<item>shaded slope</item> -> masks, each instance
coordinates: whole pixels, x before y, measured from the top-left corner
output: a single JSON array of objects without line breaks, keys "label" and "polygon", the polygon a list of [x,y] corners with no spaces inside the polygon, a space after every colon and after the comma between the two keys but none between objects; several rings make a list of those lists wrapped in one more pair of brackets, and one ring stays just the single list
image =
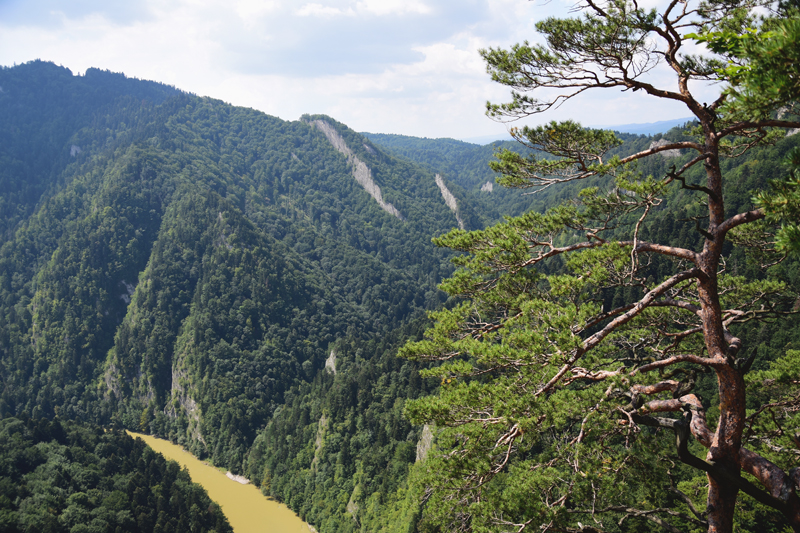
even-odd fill
[{"label": "shaded slope", "polygon": [[[31,73],[45,71],[55,80],[42,86],[42,97],[19,105],[13,120],[45,124],[49,111],[41,110],[41,102],[68,93],[74,120],[54,122],[58,135],[0,146],[0,157],[16,161],[39,161],[42,177],[25,209],[7,215],[0,248],[0,360],[2,412],[75,418],[153,432],[172,439],[236,473],[265,467],[252,459],[251,445],[277,410],[302,422],[303,409],[294,407],[292,389],[331,386],[323,369],[330,352],[339,352],[340,379],[349,384],[367,367],[370,380],[357,379],[365,394],[388,394],[391,399],[375,404],[368,426],[378,428],[385,409],[396,425],[371,458],[379,471],[394,463],[399,478],[379,486],[390,493],[413,455],[390,452],[412,429],[401,418],[402,402],[394,401],[419,389],[419,380],[388,389],[378,377],[389,356],[389,347],[400,343],[394,330],[444,301],[435,284],[450,270],[446,254],[432,245],[430,239],[458,224],[444,201],[432,171],[389,156],[332,118],[319,116],[369,171],[384,198],[408,218],[401,220],[384,210],[353,176],[353,165],[316,126],[303,121],[290,122],[165,87],[111,75],[110,98],[95,109],[91,100],[92,76],[75,77],[53,65],[38,63],[2,72],[20,87],[39,79]],[[24,183],[28,172],[17,164],[8,166],[5,183],[13,187]],[[356,475],[355,456],[343,457],[346,475]],[[14,131],[8,114],[0,119],[0,129]],[[337,470],[325,467],[319,479],[334,478]],[[404,364],[403,376],[416,373]]]},{"label": "shaded slope", "polygon": [[[40,61],[35,61],[11,68],[0,67],[0,145],[0,234],[9,231],[28,216],[45,191],[60,177],[70,163],[80,158],[80,154],[90,148],[86,144],[88,139],[74,136],[78,131],[89,126],[95,129],[110,128],[115,130],[115,137],[123,136],[136,127],[151,108],[179,92],[175,88],[153,82],[128,80],[124,75],[91,68],[82,77],[73,76],[68,69]],[[125,115],[126,125],[119,124],[121,114]]]}]

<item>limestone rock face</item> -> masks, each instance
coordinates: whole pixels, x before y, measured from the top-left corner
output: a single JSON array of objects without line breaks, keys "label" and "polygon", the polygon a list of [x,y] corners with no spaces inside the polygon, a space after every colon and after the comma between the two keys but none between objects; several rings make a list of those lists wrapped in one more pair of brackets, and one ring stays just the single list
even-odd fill
[{"label": "limestone rock face", "polygon": [[330,423],[324,413],[323,413],[318,423],[316,436],[315,439],[315,450],[314,457],[312,460],[311,466],[312,470],[316,470],[316,469],[327,432]]},{"label": "limestone rock face", "polygon": [[325,367],[326,371],[334,375],[336,374],[336,353],[332,349],[329,355],[325,362]]},{"label": "limestone rock face", "polygon": [[449,190],[440,175],[436,173],[435,178],[436,183],[440,190],[445,203],[448,207],[455,215],[458,224],[460,229],[465,229],[463,221],[458,210],[457,200]]},{"label": "limestone rock face", "polygon": [[347,145],[345,141],[335,128],[327,122],[323,120],[315,120],[310,122],[321,131],[335,148],[347,157],[348,161],[352,168],[353,175],[358,183],[371,195],[383,210],[402,220],[405,220],[401,213],[390,203],[384,201],[379,187],[372,178],[371,171],[366,164],[357,157]]},{"label": "limestone rock face", "polygon": [[416,449],[416,462],[424,461],[426,458],[433,444],[433,433],[429,424],[424,424]]},{"label": "limestone rock face", "polygon": [[[670,158],[679,157],[681,154],[679,149],[672,149],[660,152],[660,155],[666,158]],[[667,140],[663,138],[657,141],[654,141],[650,144],[649,149],[657,148],[671,143]]]}]

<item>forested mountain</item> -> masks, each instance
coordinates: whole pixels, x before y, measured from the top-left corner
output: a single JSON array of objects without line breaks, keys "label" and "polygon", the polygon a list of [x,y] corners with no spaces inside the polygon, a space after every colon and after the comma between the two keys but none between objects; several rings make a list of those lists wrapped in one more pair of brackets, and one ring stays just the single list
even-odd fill
[{"label": "forested mountain", "polygon": [[[431,442],[430,428],[413,427],[403,414],[406,401],[431,392],[440,381],[420,378],[418,363],[395,357],[399,348],[427,328],[426,312],[451,304],[436,285],[453,271],[450,252],[430,242],[453,228],[477,229],[531,209],[539,211],[576,193],[570,185],[528,197],[498,186],[488,165],[494,151],[511,143],[482,147],[456,141],[357,133],[327,116],[313,115],[291,122],[165,86],[92,69],[80,77],[52,64],[39,61],[0,70],[0,415],[69,420],[147,431],[177,442],[219,466],[246,476],[322,531],[413,531],[420,516],[419,462]],[[781,172],[780,160],[800,135],[730,161],[732,209],[750,202],[751,192]],[[699,240],[692,217],[699,206],[691,191],[680,189],[663,204],[643,232],[661,232],[678,245]],[[761,369],[797,339],[785,320],[744,334],[759,353]],[[679,153],[651,160],[640,170],[657,175],[690,157]],[[768,276],[736,253],[730,266],[750,278]],[[661,137],[625,136],[620,155],[658,141]],[[798,285],[796,264],[786,262],[780,274]],[[672,130],[666,138],[681,138],[683,130]]]},{"label": "forested mountain", "polygon": [[[338,386],[333,372],[344,367],[356,369],[347,382],[363,372],[361,394],[389,394],[387,409],[360,426],[377,435],[386,415],[395,420],[389,441],[364,445],[388,446],[389,452],[373,455],[383,472],[402,442],[413,453],[397,452],[402,464],[412,463],[417,434],[401,416],[403,399],[422,386],[412,365],[389,359],[389,348],[402,342],[394,331],[444,302],[435,285],[451,269],[445,254],[429,241],[458,224],[431,171],[391,157],[329,117],[309,116],[293,123],[156,84],[94,70],[81,77],[48,63],[35,62],[0,71],[0,117],[3,201],[0,259],[0,362],[3,381],[0,409],[6,414],[72,418],[156,432],[235,472],[265,469],[251,460],[250,447],[280,405],[297,416],[289,389],[302,383],[327,389]],[[354,471],[355,457],[344,456],[348,480]]]},{"label": "forested mountain", "polygon": [[520,150],[524,153],[530,152],[513,141],[499,141],[486,145],[478,145],[452,139],[431,139],[392,134],[363,133],[363,135],[392,154],[405,158],[441,173],[455,184],[468,205],[472,206],[476,218],[472,228],[487,226],[506,215],[519,215],[530,209],[543,210],[549,198],[526,196],[520,195],[519,191],[514,191],[495,185],[496,175],[488,165],[495,152],[504,149]]}]

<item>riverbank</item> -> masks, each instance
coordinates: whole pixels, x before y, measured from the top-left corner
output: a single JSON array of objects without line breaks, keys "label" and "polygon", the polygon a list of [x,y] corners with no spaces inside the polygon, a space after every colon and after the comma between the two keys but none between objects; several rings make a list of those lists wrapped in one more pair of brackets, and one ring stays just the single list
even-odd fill
[{"label": "riverbank", "polygon": [[220,505],[235,533],[310,533],[314,530],[285,505],[267,498],[252,484],[242,484],[243,479],[232,479],[216,468],[199,460],[184,449],[168,441],[148,435],[128,432],[133,437],[142,438],[149,446],[169,459],[174,460],[182,466],[187,468],[193,481],[203,486],[211,499]]}]

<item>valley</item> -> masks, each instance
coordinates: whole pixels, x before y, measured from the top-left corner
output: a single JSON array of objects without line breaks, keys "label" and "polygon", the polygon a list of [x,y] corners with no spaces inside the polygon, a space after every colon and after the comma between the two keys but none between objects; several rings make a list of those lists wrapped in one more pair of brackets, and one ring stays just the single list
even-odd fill
[{"label": "valley", "polygon": [[[424,334],[439,317],[463,308],[466,298],[446,293],[439,286],[465,262],[467,246],[438,246],[433,240],[458,239],[511,217],[537,216],[560,204],[574,205],[582,187],[570,182],[530,196],[498,185],[489,164],[500,149],[518,149],[524,158],[537,153],[508,141],[481,146],[459,141],[356,132],[332,117],[311,114],[290,122],[161,84],[92,68],[80,77],[52,63],[35,61],[0,70],[0,414],[6,419],[74,420],[95,428],[126,429],[174,458],[188,450],[198,461],[252,480],[252,485],[200,480],[238,533],[268,521],[281,531],[362,532],[402,533],[439,531],[428,471],[429,461],[439,461],[438,429],[409,419],[445,412],[418,402],[423,397],[461,387],[459,372],[435,374],[444,360],[429,362],[403,348],[414,342],[444,343]],[[774,318],[755,327],[733,324],[753,360],[752,369],[767,381],[788,352],[800,349],[800,322],[796,313],[800,263],[791,256],[765,270],[743,247],[725,245],[725,268],[737,276],[732,284],[756,281],[781,287]],[[646,222],[627,212],[618,226],[605,227],[613,238],[636,226],[638,238],[701,249],[705,230],[695,223],[705,208],[697,195],[701,173],[692,169],[683,185],[663,190],[663,201],[652,203]],[[726,210],[747,210],[755,193],[783,175],[786,155],[800,144],[799,134],[724,160]],[[646,284],[666,276],[677,260],[643,260],[642,286],[602,285],[586,308],[619,309]],[[608,157],[623,157],[659,144],[689,142],[692,123],[657,136],[620,134]],[[560,424],[577,433],[583,412],[543,416],[540,440],[525,449],[526,458],[559,450],[561,436],[547,428]],[[686,149],[640,161],[636,175],[661,177],[692,159]],[[273,513],[237,519],[229,507],[261,499],[260,492],[280,503],[283,523]],[[718,397],[714,377],[702,372],[692,376],[694,389],[708,404]],[[606,175],[586,179],[596,192],[634,196]],[[646,501],[650,470],[624,478],[631,493]],[[702,479],[678,468],[674,481],[687,493],[702,493]],[[772,516],[758,503],[744,503],[743,525]],[[542,277],[568,271],[572,263],[556,262],[540,269]],[[532,275],[519,285],[543,293],[544,281]],[[633,520],[608,532],[651,531]],[[584,237],[577,229],[556,242],[564,247]],[[747,405],[751,413],[772,398],[766,392]],[[565,406],[580,389],[577,379],[565,393]],[[671,493],[671,503],[684,511],[692,505]],[[657,462],[675,452],[665,444]]]},{"label": "valley", "polygon": [[182,448],[165,440],[148,435],[128,432],[133,438],[141,438],[146,444],[169,460],[175,461],[183,468],[187,469],[194,483],[198,483],[205,489],[211,499],[218,504],[233,528],[234,533],[307,533],[313,530],[284,505],[268,499],[253,484],[243,484],[229,477],[212,466],[202,462]]}]

